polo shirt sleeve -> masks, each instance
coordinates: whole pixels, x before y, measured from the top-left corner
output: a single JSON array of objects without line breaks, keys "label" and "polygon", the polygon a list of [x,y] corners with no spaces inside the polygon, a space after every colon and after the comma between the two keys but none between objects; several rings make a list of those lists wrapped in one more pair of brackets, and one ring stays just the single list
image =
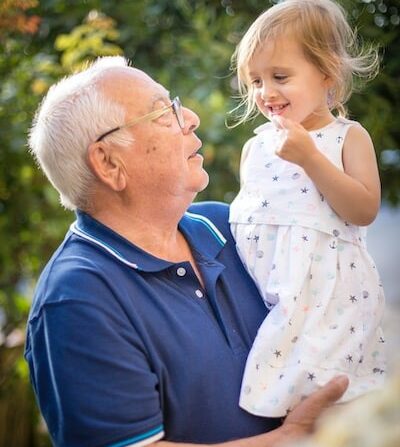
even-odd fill
[{"label": "polo shirt sleeve", "polygon": [[100,304],[112,299],[112,295],[108,296],[106,288],[98,282],[95,286],[87,286],[88,282],[81,278],[81,290],[78,298],[68,296],[68,283],[64,283],[64,292],[58,291],[58,301],[48,300],[29,321],[26,356],[30,366],[31,378],[39,403],[55,445],[60,446],[106,446],[115,447],[148,445],[164,436],[157,377],[152,371],[141,339],[132,323],[115,302],[112,306],[96,305],[96,300],[85,299],[85,294],[103,291],[98,297]]}]

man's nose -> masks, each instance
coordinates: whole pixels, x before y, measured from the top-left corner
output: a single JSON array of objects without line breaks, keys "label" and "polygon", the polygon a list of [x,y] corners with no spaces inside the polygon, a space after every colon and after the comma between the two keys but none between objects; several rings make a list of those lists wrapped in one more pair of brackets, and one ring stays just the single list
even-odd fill
[{"label": "man's nose", "polygon": [[200,119],[198,115],[193,111],[190,109],[186,107],[182,107],[183,117],[184,115],[185,125],[183,131],[184,134],[189,134],[187,133],[193,132],[199,127],[200,123]]}]

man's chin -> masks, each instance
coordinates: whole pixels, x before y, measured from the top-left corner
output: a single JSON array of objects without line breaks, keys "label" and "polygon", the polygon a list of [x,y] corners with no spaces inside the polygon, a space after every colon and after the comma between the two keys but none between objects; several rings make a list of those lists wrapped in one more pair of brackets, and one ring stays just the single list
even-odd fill
[{"label": "man's chin", "polygon": [[204,169],[203,172],[204,177],[203,182],[200,188],[197,192],[200,192],[206,189],[209,183],[209,176],[208,174]]}]

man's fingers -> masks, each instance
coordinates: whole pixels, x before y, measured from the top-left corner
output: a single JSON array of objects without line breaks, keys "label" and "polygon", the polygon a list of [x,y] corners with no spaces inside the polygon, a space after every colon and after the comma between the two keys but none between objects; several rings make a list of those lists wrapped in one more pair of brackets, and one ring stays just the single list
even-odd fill
[{"label": "man's fingers", "polygon": [[331,380],[324,386],[320,389],[311,395],[308,399],[308,404],[312,407],[318,407],[322,409],[331,405],[335,403],[345,392],[349,384],[349,380],[346,375],[342,375],[336,377]]},{"label": "man's fingers", "polygon": [[343,374],[332,379],[323,387],[312,394],[299,404],[295,408],[286,418],[286,422],[295,424],[307,422],[311,426],[323,411],[323,410],[332,405],[344,394],[349,384],[349,379]]},{"label": "man's fingers", "polygon": [[326,394],[326,398],[331,400],[332,403],[338,400],[344,394],[347,389],[349,385],[349,378],[345,375],[337,376],[327,383],[321,390]]}]

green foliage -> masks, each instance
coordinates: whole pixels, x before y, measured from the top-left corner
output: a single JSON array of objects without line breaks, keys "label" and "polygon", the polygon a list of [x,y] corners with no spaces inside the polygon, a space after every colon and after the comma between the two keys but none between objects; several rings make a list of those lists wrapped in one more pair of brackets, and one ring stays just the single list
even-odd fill
[{"label": "green foliage", "polygon": [[[0,336],[9,334],[17,327],[24,325],[35,280],[63,236],[74,216],[60,207],[57,194],[34,164],[26,146],[27,132],[41,98],[53,82],[100,55],[124,54],[139,68],[144,70],[171,90],[171,96],[179,95],[185,105],[200,114],[201,124],[198,133],[202,140],[206,168],[210,174],[210,186],[197,198],[231,201],[238,189],[238,170],[241,147],[252,134],[252,129],[262,122],[261,118],[229,131],[224,124],[235,105],[235,78],[229,68],[231,55],[242,34],[263,8],[268,8],[272,2],[255,0],[134,0],[84,0],[5,0],[0,6],[0,133],[1,141],[0,168]],[[353,96],[349,104],[350,115],[362,123],[370,132],[374,141],[380,166],[384,198],[397,205],[400,197],[400,116],[397,112],[400,104],[399,73],[400,25],[398,0],[341,0],[343,5],[357,24],[362,37],[380,44],[383,56],[382,71],[362,92]],[[12,357],[14,363],[6,370],[0,368],[0,378],[12,375],[13,381],[26,376],[26,365]],[[0,355],[9,355],[8,351],[0,338]],[[34,445],[49,445],[46,439]]]},{"label": "green foliage", "polygon": [[[242,34],[262,9],[258,0],[205,0],[138,0],[134,1],[94,0],[78,1],[42,0],[32,8],[20,10],[27,24],[33,16],[40,25],[36,34],[30,34],[20,29],[2,29],[0,33],[0,127],[2,146],[0,153],[0,247],[0,305],[7,315],[2,329],[6,333],[25,319],[26,309],[18,306],[19,296],[30,295],[32,283],[60,240],[73,216],[59,206],[57,195],[34,164],[26,148],[27,132],[35,110],[42,96],[54,81],[100,55],[123,54],[171,90],[171,96],[179,94],[184,104],[197,112],[202,120],[198,133],[202,139],[205,165],[211,176],[210,186],[198,198],[230,201],[238,189],[238,170],[241,148],[261,119],[228,131],[225,123],[235,105],[235,79],[229,68],[231,55]],[[381,167],[384,197],[395,204],[399,199],[400,186],[399,115],[395,113],[399,105],[398,77],[400,61],[397,56],[400,46],[399,8],[394,0],[359,1],[343,0],[342,3],[358,25],[360,33],[366,40],[372,39],[382,46],[383,70],[360,94],[355,94],[349,104],[351,116],[360,121],[372,133]],[[14,1],[12,14],[16,14],[19,2]],[[262,7],[267,8],[272,3],[265,1]]]},{"label": "green foliage", "polygon": [[82,67],[87,61],[99,56],[113,56],[122,54],[122,50],[118,45],[111,43],[115,41],[119,38],[119,34],[115,28],[115,22],[111,19],[95,11],[91,11],[85,21],[85,23],[76,27],[68,34],[62,34],[57,37],[55,41],[55,49],[61,53],[61,65],[69,72],[76,70]]}]

